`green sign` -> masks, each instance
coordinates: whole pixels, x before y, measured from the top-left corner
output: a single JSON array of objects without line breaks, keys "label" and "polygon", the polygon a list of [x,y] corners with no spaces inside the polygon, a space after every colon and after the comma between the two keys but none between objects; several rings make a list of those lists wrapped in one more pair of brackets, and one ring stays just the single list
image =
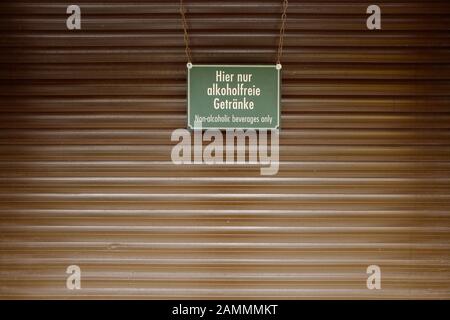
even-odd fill
[{"label": "green sign", "polygon": [[280,120],[281,74],[281,65],[196,65],[188,64],[188,127],[195,130],[200,127],[204,129],[245,129],[249,128],[258,129],[278,129]]}]

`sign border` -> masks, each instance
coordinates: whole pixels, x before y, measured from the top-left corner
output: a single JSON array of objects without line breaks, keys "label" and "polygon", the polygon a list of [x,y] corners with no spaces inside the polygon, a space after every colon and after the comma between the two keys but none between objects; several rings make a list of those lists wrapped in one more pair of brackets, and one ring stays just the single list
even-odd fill
[{"label": "sign border", "polygon": [[213,127],[201,128],[207,130],[207,129],[228,130],[246,130],[250,129],[259,130],[280,130],[280,120],[281,114],[280,110],[281,98],[281,77],[280,73],[282,68],[281,65],[274,64],[254,65],[248,65],[226,64],[196,64],[188,63],[187,66],[188,71],[187,86],[187,121],[187,125],[188,129],[195,130],[200,130],[191,125],[190,120],[190,70],[194,67],[221,67],[219,66],[228,67],[249,67],[270,68],[274,68],[277,70],[278,86],[278,90],[277,97],[278,95],[277,103],[277,107],[278,117],[276,126],[271,128],[235,128],[217,127]]}]

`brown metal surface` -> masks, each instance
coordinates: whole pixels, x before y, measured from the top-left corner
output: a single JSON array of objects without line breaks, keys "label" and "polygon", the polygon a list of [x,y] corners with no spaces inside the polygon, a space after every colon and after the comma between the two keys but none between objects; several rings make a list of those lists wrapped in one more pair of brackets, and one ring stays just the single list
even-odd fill
[{"label": "brown metal surface", "polygon": [[[73,1],[82,8],[82,31],[66,31],[66,1],[1,1],[0,5],[0,298],[450,298],[450,3],[446,1],[377,1],[382,10],[382,31],[368,31],[366,25],[368,1],[289,1],[283,56],[283,92],[280,172],[275,176],[259,176],[259,166],[174,166],[170,159],[172,130],[186,126],[185,79],[186,62],[178,1]],[[276,58],[282,2],[274,0],[186,1],[192,53],[195,63],[274,63]],[[66,268],[73,263],[82,268],[82,290],[66,290]],[[373,263],[382,269],[382,290],[366,289],[366,268]]]}]

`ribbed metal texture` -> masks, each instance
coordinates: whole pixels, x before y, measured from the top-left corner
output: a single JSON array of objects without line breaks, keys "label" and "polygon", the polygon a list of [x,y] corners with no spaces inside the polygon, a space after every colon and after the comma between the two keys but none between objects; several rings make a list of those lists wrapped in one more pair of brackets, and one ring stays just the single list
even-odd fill
[{"label": "ribbed metal texture", "polygon": [[[82,31],[66,31],[67,1],[28,1],[1,1],[0,6],[0,298],[398,298],[450,298],[450,3],[446,1],[289,1],[283,65],[283,92],[280,172],[275,177],[259,176],[259,166],[174,166],[170,160],[172,130],[186,126],[186,60],[177,1],[71,1],[82,8]],[[276,58],[281,0],[205,1],[185,1],[195,63],[273,63]],[[382,9],[382,31],[369,31],[366,27],[366,7],[377,3]],[[82,290],[66,290],[66,268],[73,263],[82,268]],[[382,290],[366,289],[366,267],[374,263],[382,267]]]}]

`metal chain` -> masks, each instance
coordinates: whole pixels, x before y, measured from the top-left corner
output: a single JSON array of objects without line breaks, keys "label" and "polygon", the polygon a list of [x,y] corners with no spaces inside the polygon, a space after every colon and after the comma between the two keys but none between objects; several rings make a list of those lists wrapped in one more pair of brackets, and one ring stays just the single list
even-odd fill
[{"label": "metal chain", "polygon": [[287,13],[288,4],[288,0],[284,0],[283,3],[283,10],[281,18],[282,22],[280,30],[279,41],[277,57],[277,64],[281,64],[281,60],[283,49],[284,37],[286,22],[287,16],[286,11]]},{"label": "metal chain", "polygon": [[[192,63],[192,57],[191,50],[189,44],[188,26],[186,19],[186,9],[183,0],[180,0],[180,12],[182,20],[182,23],[184,34],[185,51],[188,61],[188,63]],[[277,56],[277,64],[281,64],[281,60],[283,48],[284,38],[285,29],[287,16],[288,0],[283,0],[282,16],[281,17],[282,22],[279,35],[279,40]]]},{"label": "metal chain", "polygon": [[188,27],[185,14],[186,14],[186,9],[184,6],[183,0],[180,0],[180,12],[182,19],[182,24],[184,31],[184,35],[185,51],[188,61],[188,63],[192,63],[192,56],[189,44]]}]

